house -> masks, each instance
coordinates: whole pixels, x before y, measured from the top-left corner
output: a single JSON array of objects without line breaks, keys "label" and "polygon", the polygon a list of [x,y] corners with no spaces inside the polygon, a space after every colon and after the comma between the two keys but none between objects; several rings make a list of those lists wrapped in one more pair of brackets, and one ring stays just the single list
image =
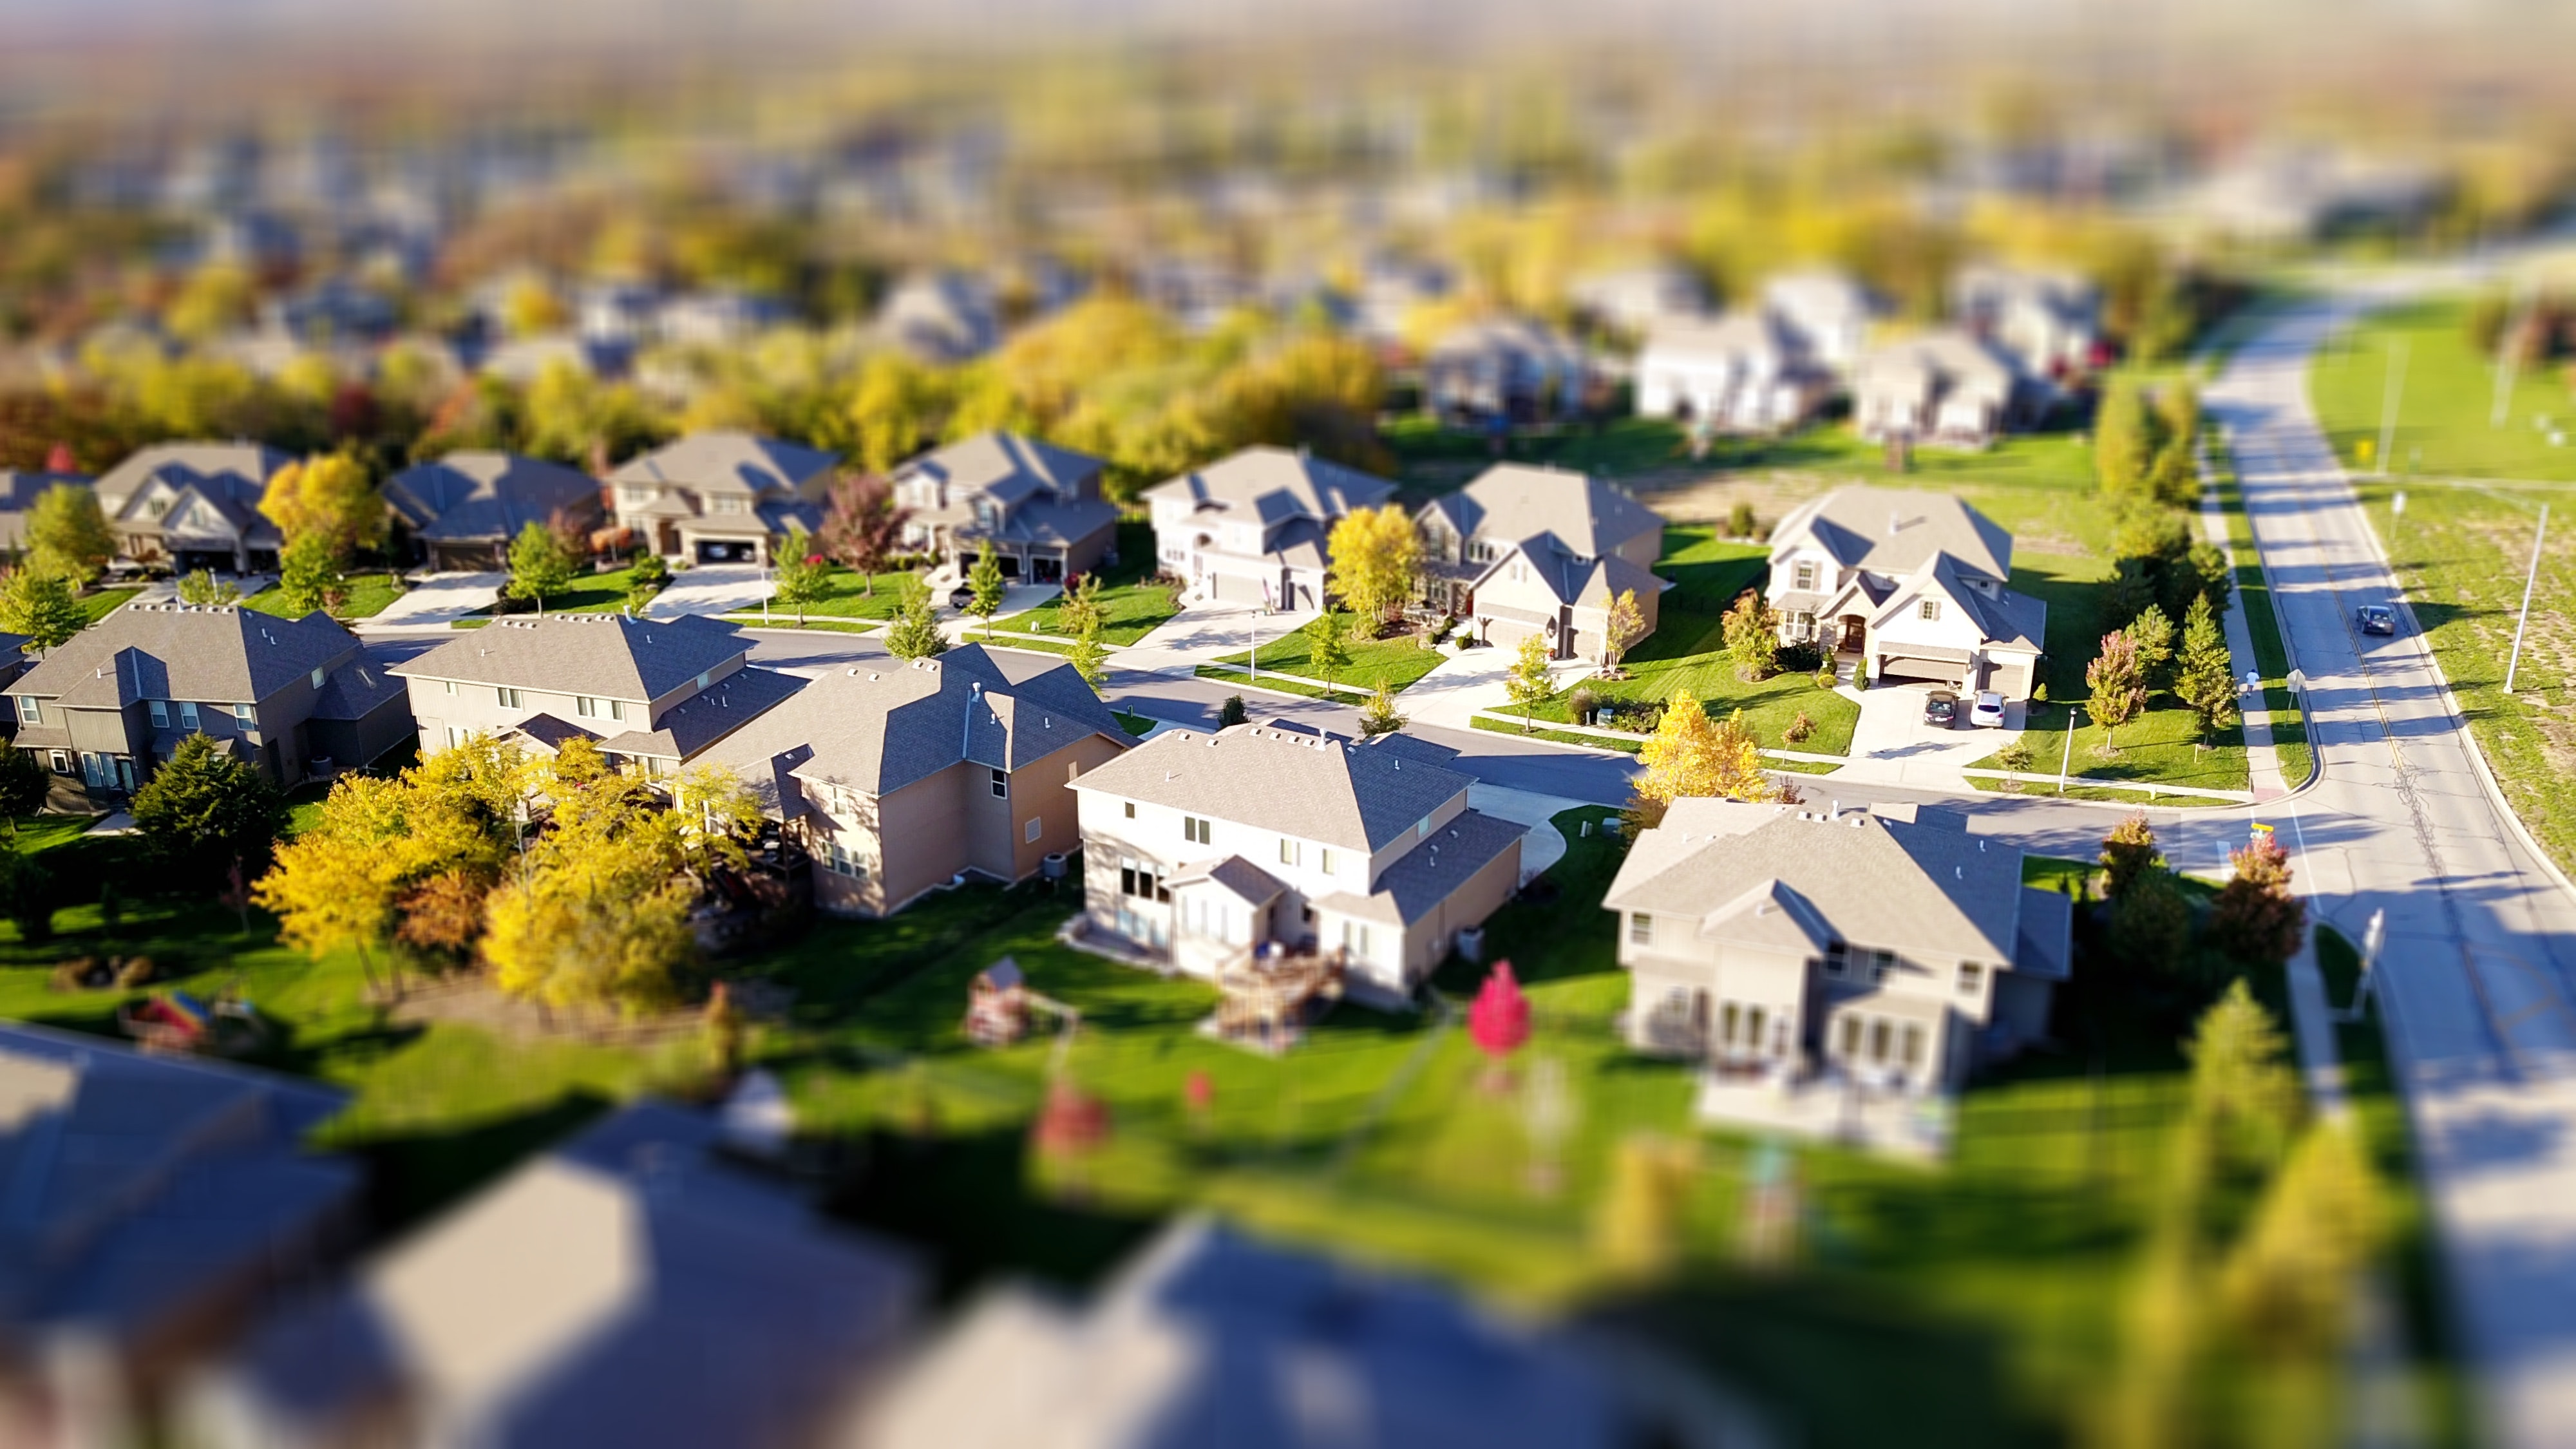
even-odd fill
[{"label": "house", "polygon": [[27,524],[29,516],[42,495],[56,487],[94,488],[94,481],[89,475],[71,472],[29,471],[0,469],[0,549],[14,551],[28,548]]},{"label": "house", "polygon": [[2070,975],[2072,903],[2066,896],[2022,884],[2022,850],[1905,806],[1817,811],[1704,797],[1676,800],[1660,825],[1640,833],[1603,901],[1617,921],[1618,959],[1634,983],[1625,1029],[1633,1048],[1707,1061],[1719,1080],[1761,1086],[1776,1098],[1821,1085],[1826,1121],[1846,1091],[1906,1097],[1955,1093],[1977,1062],[2004,1057],[2046,1037],[2053,988]]},{"label": "house", "polygon": [[1394,483],[1297,452],[1266,446],[1245,449],[1205,468],[1147,489],[1161,569],[1189,581],[1207,597],[1287,609],[1319,609],[1325,603],[1329,534],[1334,524],[1354,510],[1378,507],[1394,495]]},{"label": "house", "polygon": [[193,442],[155,445],[138,450],[96,480],[100,503],[124,555],[139,562],[163,560],[180,573],[202,568],[234,573],[274,570],[282,543],[280,532],[258,510],[269,480],[292,459],[281,451],[259,444]]},{"label": "house", "polygon": [[1397,734],[1366,743],[1241,724],[1218,731],[1171,730],[1073,779],[1085,855],[1086,933],[1117,942],[1147,961],[1205,977],[1269,953],[1328,954],[1342,961],[1348,994],[1373,1005],[1404,1003],[1448,954],[1459,932],[1477,927],[1518,888],[1522,827],[1469,807],[1471,777],[1445,766],[1455,754]]},{"label": "house", "polygon": [[1664,261],[1584,275],[1575,279],[1567,290],[1575,311],[1594,325],[1633,339],[1664,323],[1705,317],[1711,303],[1707,288],[1697,275],[1677,263]]},{"label": "house", "polygon": [[954,365],[988,353],[1000,344],[1003,329],[998,301],[990,284],[958,272],[932,272],[910,275],[893,288],[876,317],[876,330],[891,345],[919,360],[938,365]]},{"label": "house", "polygon": [[1664,1441],[1646,1430],[1652,1414],[1625,1401],[1585,1355],[1548,1332],[1494,1320],[1445,1289],[1258,1242],[1200,1216],[1175,1221],[1082,1305],[1017,1284],[986,1290],[834,1441],[848,1449],[1177,1449],[1181,1446],[1476,1445],[1494,1449],[1596,1449]]},{"label": "house", "polygon": [[773,546],[795,524],[818,530],[838,459],[829,452],[738,431],[722,430],[692,434],[628,461],[610,474],[616,524],[648,542],[656,552],[700,563],[769,562]]},{"label": "house", "polygon": [[1869,680],[1930,682],[1964,692],[1991,691],[2025,701],[2035,685],[2046,636],[2046,603],[2009,589],[2012,535],[1953,495],[1850,486],[1802,505],[1783,519],[1771,535],[1766,600],[1780,615],[1783,642],[1815,645],[1829,656],[1850,656]]},{"label": "house", "polygon": [[1951,308],[1956,325],[2002,350],[2026,379],[2052,388],[2089,371],[2102,360],[2095,355],[2100,342],[2100,293],[2090,281],[2071,273],[2027,271],[1988,264],[1964,267],[1952,281]]},{"label": "house", "polygon": [[541,1156],[361,1265],[351,1277],[271,1316],[232,1354],[190,1381],[178,1404],[186,1442],[212,1449],[358,1449],[362,1446],[525,1446],[734,1445],[770,1449],[806,1444],[906,1347],[924,1295],[920,1270],[894,1248],[824,1222],[779,1176],[743,1164],[725,1152],[719,1119],[655,1102],[629,1107]]},{"label": "house", "polygon": [[1063,786],[1122,754],[1132,739],[1069,663],[968,645],[918,662],[887,661],[830,672],[710,751],[705,762],[730,769],[759,795],[765,812],[802,843],[817,865],[815,903],[828,912],[888,916],[927,891],[968,875],[1010,884],[1081,848],[1075,798]]},{"label": "house", "polygon": [[1500,464],[1456,492],[1435,499],[1415,516],[1424,541],[1425,571],[1431,606],[1475,622],[1478,639],[1510,647],[1533,635],[1545,638],[1557,660],[1600,655],[1609,609],[1619,594],[1634,590],[1648,638],[1656,625],[1663,582],[1650,571],[1662,552],[1663,519],[1616,487],[1586,475],[1518,464]]},{"label": "house", "polygon": [[1718,431],[1767,434],[1789,431],[1809,421],[1827,400],[1834,386],[1834,374],[1814,359],[1778,313],[1759,310],[1731,312],[1720,317],[1660,321],[1649,327],[1636,365],[1635,406],[1639,416],[1688,420]]},{"label": "house", "polygon": [[600,484],[588,475],[562,465],[499,451],[465,450],[404,469],[387,480],[382,491],[398,522],[398,531],[421,561],[438,570],[493,571],[508,569],[507,548],[529,522],[550,526],[558,518],[586,532],[599,526],[603,515]]},{"label": "house", "polygon": [[1576,341],[1542,321],[1499,314],[1453,328],[1430,348],[1422,363],[1423,409],[1451,426],[1513,427],[1556,421],[1578,413],[1593,382],[1590,358]]},{"label": "house", "polygon": [[520,735],[551,752],[576,735],[588,736],[609,757],[652,776],[672,775],[804,685],[801,678],[747,665],[750,642],[732,625],[694,614],[662,622],[599,612],[495,619],[489,627],[461,634],[397,666],[392,673],[405,682],[424,758],[478,735]]},{"label": "house", "polygon": [[2037,424],[2043,400],[2026,382],[2013,360],[1985,338],[1954,328],[1937,328],[1874,348],[1860,359],[1853,376],[1853,423],[1862,436],[1872,441],[1914,443],[1974,450],[1990,447],[2000,434]]},{"label": "house", "polygon": [[1865,351],[1870,331],[1883,310],[1867,288],[1850,275],[1827,267],[1781,273],[1764,282],[1762,308],[1777,317],[1810,358],[1840,379],[1848,377]]},{"label": "house", "polygon": [[12,1444],[76,1446],[148,1442],[137,1420],[204,1357],[220,1351],[268,1297],[330,1258],[355,1231],[364,1182],[354,1161],[309,1150],[304,1138],[344,1107],[343,1093],[287,1078],[187,1057],[140,1054],[95,1036],[0,1023],[0,1095],[8,1104],[0,1135],[11,1178],[11,1231],[0,1239],[0,1272],[11,1287],[0,1307],[11,1372],[0,1376],[0,1435]]},{"label": "house", "polygon": [[1409,318],[1419,310],[1443,301],[1457,289],[1455,271],[1438,261],[1381,252],[1364,259],[1352,301],[1353,327],[1362,336],[1378,343],[1396,343],[1403,339]]},{"label": "house", "polygon": [[71,810],[105,809],[123,800],[190,734],[204,733],[287,788],[339,766],[364,766],[401,743],[411,730],[403,692],[384,660],[370,654],[347,628],[319,611],[296,621],[232,606],[130,603],[73,637],[10,684],[19,725],[15,743],[44,757],[56,777],[53,806]]},{"label": "house", "polygon": [[1006,578],[1051,584],[1115,561],[1117,508],[1101,495],[1101,460],[1007,432],[993,431],[955,442],[904,464],[891,478],[898,504],[912,511],[905,533],[906,547],[937,555],[948,568],[962,572],[990,539]]},{"label": "house", "polygon": [[723,347],[741,344],[766,331],[794,323],[795,313],[787,303],[776,297],[729,288],[710,288],[686,293],[663,300],[654,314],[654,331],[662,343],[683,347]]}]

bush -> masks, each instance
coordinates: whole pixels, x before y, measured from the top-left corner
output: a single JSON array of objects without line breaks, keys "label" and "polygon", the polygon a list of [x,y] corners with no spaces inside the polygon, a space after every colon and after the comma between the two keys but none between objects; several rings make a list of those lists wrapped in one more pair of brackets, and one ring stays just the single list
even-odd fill
[{"label": "bush", "polygon": [[2031,697],[2031,703],[2039,705],[2043,705],[2049,702],[2048,691],[2045,682],[2036,685]]},{"label": "bush", "polygon": [[136,990],[148,985],[157,979],[157,968],[151,957],[143,955],[137,955],[125,960],[116,972],[115,983],[120,990]]},{"label": "bush", "polygon": [[638,555],[630,567],[630,583],[636,586],[652,585],[657,587],[668,582],[671,576],[669,565],[661,555],[647,550]]},{"label": "bush", "polygon": [[1573,722],[1589,725],[1601,702],[1595,691],[1579,686],[1568,697],[1568,708]]},{"label": "bush", "polygon": [[1218,719],[1219,729],[1247,723],[1248,719],[1248,710],[1241,695],[1229,695],[1222,704]]},{"label": "bush", "polygon": [[1789,743],[1803,743],[1815,733],[1815,726],[1809,715],[1802,710],[1784,732],[1784,740]]},{"label": "bush", "polygon": [[1752,504],[1745,500],[1739,500],[1731,508],[1728,517],[1729,537],[1748,539],[1754,537],[1758,526],[1758,520]]},{"label": "bush", "polygon": [[2027,771],[2032,765],[2032,750],[2024,740],[2016,739],[2006,745],[1996,753],[2000,768],[2017,772]]},{"label": "bush", "polygon": [[0,908],[17,927],[22,941],[31,944],[47,941],[53,936],[53,915],[58,896],[50,871],[38,860],[13,846],[0,851]]},{"label": "bush", "polygon": [[42,808],[50,791],[50,774],[42,761],[34,752],[19,749],[9,742],[0,741],[0,815],[16,816],[34,814]]},{"label": "bush", "polygon": [[1812,674],[1826,666],[1818,645],[1812,642],[1799,642],[1779,645],[1775,662],[1782,673]]}]

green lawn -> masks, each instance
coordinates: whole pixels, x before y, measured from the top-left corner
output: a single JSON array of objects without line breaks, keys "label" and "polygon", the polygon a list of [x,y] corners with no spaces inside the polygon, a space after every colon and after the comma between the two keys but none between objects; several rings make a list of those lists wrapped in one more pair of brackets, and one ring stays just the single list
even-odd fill
[{"label": "green lawn", "polygon": [[[623,612],[633,585],[632,571],[630,567],[603,572],[578,574],[570,585],[544,600],[544,613]],[[470,616],[453,621],[453,627],[465,628],[480,627],[494,617],[502,599]]]},{"label": "green lawn", "polygon": [[78,596],[77,603],[84,615],[83,627],[95,624],[131,599],[142,590],[140,585],[100,586]]},{"label": "green lawn", "polygon": [[[1721,616],[1739,593],[1762,584],[1767,554],[1761,546],[1725,542],[1707,525],[1670,527],[1656,572],[1676,585],[1661,596],[1656,630],[1622,660],[1629,678],[1615,681],[1583,680],[1530,712],[1540,722],[1574,723],[1568,700],[1574,689],[1588,689],[1605,703],[1652,704],[1668,700],[1677,692],[1689,692],[1714,716],[1740,710],[1763,745],[1834,755],[1848,750],[1859,706],[1799,673],[1781,673],[1753,684],[1740,680],[1725,651]],[[1808,715],[1815,732],[1806,740],[1790,744],[1785,733],[1800,713]]]},{"label": "green lawn", "polygon": [[[1353,629],[1348,646],[1351,662],[1331,681],[1340,691],[1367,694],[1383,682],[1399,692],[1418,681],[1447,658],[1436,649],[1423,649],[1412,635],[1380,640],[1364,639]],[[1301,628],[1260,640],[1257,654],[1257,667],[1320,679],[1324,672],[1311,661],[1312,636]],[[1200,677],[1245,680],[1244,669],[1256,662],[1253,649],[1218,657],[1215,664],[1236,666],[1232,671],[1200,666]],[[1321,691],[1296,688],[1293,682],[1282,681],[1274,687],[1312,695]],[[1269,686],[1267,674],[1255,682]]]},{"label": "green lawn", "polygon": [[2273,744],[2287,786],[2297,788],[2314,770],[2304,717],[2287,683],[2288,659],[2264,570],[2257,554],[2232,461],[2223,441],[2212,439],[2210,457],[2231,550],[2237,606],[2245,611],[2245,622],[2262,688]]},{"label": "green lawn", "polygon": [[1612,479],[1689,464],[1686,431],[1670,421],[1632,417],[1610,420],[1597,430],[1578,426],[1559,433],[1512,436],[1498,460],[1484,434],[1446,428],[1430,418],[1414,414],[1380,427],[1380,438],[1396,460],[1398,481],[1406,485],[1407,497],[1426,497],[1458,487],[1498,461],[1537,463]]},{"label": "green lawn", "polygon": [[[803,606],[803,614],[810,618],[882,621],[893,619],[900,610],[908,586],[923,571],[890,571],[867,576],[835,565],[825,577],[825,596]],[[770,615],[792,620],[797,616],[797,608],[772,601]]]},{"label": "green lawn", "polygon": [[[345,579],[346,594],[342,606],[334,616],[343,619],[367,618],[379,613],[402,593],[399,576],[386,572],[350,574]],[[280,589],[273,586],[243,600],[243,607],[283,617],[300,617],[290,610]]]},{"label": "green lawn", "polygon": [[[2533,419],[2566,429],[2576,414],[2556,365],[2523,370],[2502,428],[2489,427],[2494,378],[2464,336],[2464,302],[2446,301],[2380,313],[2354,330],[2349,345],[2319,355],[2310,391],[2321,424],[2348,461],[2359,438],[2377,435],[2388,340],[2406,338],[2408,356],[2395,455],[2408,473],[2420,452],[2422,477],[2353,480],[2374,530],[2389,548],[2400,582],[2487,761],[2524,823],[2561,865],[2576,871],[2576,646],[2576,485],[2576,444],[2553,447]],[[2552,507],[2513,699],[2502,688],[2541,506]],[[2403,518],[2392,517],[2393,494],[2408,495]],[[2489,478],[2535,481],[2524,487],[2476,481]]]},{"label": "green lawn", "polygon": [[810,617],[800,625],[792,613],[772,613],[766,620],[757,610],[748,612],[738,612],[721,616],[728,622],[750,628],[801,629],[859,634],[873,633],[885,626],[880,621]]},{"label": "green lawn", "polygon": [[[1178,613],[1174,591],[1153,581],[1156,572],[1155,543],[1150,524],[1129,519],[1118,524],[1119,565],[1101,570],[1102,642],[1115,646],[1134,644]],[[1057,600],[1052,600],[1033,609],[995,620],[996,627],[1034,633],[1063,633]]]}]

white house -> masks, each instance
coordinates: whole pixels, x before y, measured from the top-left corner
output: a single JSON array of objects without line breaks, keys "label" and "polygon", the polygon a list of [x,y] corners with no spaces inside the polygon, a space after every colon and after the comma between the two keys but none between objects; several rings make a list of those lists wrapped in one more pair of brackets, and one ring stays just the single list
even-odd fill
[{"label": "white house", "polygon": [[1963,691],[1995,691],[2014,701],[2029,698],[2045,643],[2046,604],[2007,587],[2013,542],[2010,534],[1955,496],[1852,486],[1806,503],[1783,519],[1772,535],[1766,600],[1780,615],[1783,642],[1818,645],[1828,656],[1849,657],[1864,676],[1878,682],[1930,682]]},{"label": "white house", "polygon": [[1862,356],[1853,374],[1853,423],[1865,438],[1975,450],[1989,447],[2001,433],[2034,423],[2038,409],[2013,360],[1986,339],[1955,328],[1939,328],[1877,347]]},{"label": "white house", "polygon": [[1768,310],[1734,311],[1717,318],[1668,319],[1651,326],[1636,366],[1635,407],[1639,416],[1688,420],[1730,432],[1774,434],[1806,423],[1829,397],[1834,375],[1815,360],[1779,315]]},{"label": "white house", "polygon": [[1297,452],[1266,446],[1245,449],[1199,470],[1147,489],[1161,569],[1185,579],[1208,598],[1260,604],[1282,609],[1314,609],[1324,606],[1331,527],[1353,510],[1380,506],[1396,491],[1394,483]]}]

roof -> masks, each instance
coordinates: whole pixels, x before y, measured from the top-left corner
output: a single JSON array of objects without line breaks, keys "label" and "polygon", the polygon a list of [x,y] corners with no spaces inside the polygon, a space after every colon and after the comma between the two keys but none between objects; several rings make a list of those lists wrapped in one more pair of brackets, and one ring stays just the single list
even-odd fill
[{"label": "roof", "polygon": [[1460,363],[1498,360],[1530,365],[1546,371],[1578,370],[1585,364],[1585,352],[1575,339],[1541,321],[1513,315],[1493,315],[1464,322],[1446,332],[1429,350],[1425,362],[1434,367]]},{"label": "roof", "polygon": [[1214,733],[1172,729],[1075,780],[1071,788],[1150,803],[1337,847],[1373,852],[1401,837],[1441,805],[1469,788],[1473,777],[1389,751],[1251,725],[1237,725]]},{"label": "roof", "polygon": [[[1538,539],[1520,546],[1520,555],[1530,563],[1534,574],[1562,604],[1606,609],[1619,594],[1631,590],[1650,595],[1662,589],[1662,581],[1650,571],[1612,553],[1585,561],[1554,545],[1552,539]],[[1498,558],[1477,576],[1480,581],[1508,564],[1509,555]]]},{"label": "roof", "polygon": [[388,504],[425,540],[452,542],[504,540],[514,537],[528,522],[547,523],[556,511],[575,507],[597,496],[599,483],[587,475],[562,465],[504,452],[468,450],[405,469],[388,479],[383,490]]},{"label": "roof", "polygon": [[824,675],[708,751],[701,763],[731,767],[760,794],[771,813],[787,819],[799,812],[789,780],[802,780],[870,795],[886,795],[965,760],[1013,771],[1096,733],[1123,744],[1131,738],[1068,662],[968,644],[930,659],[845,669]]},{"label": "roof", "polygon": [[1781,317],[1766,309],[1735,309],[1715,318],[1673,317],[1657,321],[1648,332],[1640,355],[1640,368],[1655,363],[1733,364],[1742,359],[1765,357],[1785,362],[1799,351]]},{"label": "roof", "polygon": [[116,610],[54,650],[9,687],[12,693],[58,699],[66,706],[116,708],[145,698],[255,704],[309,675],[314,669],[337,666],[360,648],[355,634],[320,611],[292,620],[232,606],[133,603]]},{"label": "roof", "polygon": [[718,430],[691,434],[626,462],[609,476],[612,484],[671,484],[703,491],[745,492],[756,495],[803,490],[835,467],[837,460],[833,453],[735,430]]},{"label": "roof", "polygon": [[1378,506],[1395,493],[1395,483],[1297,451],[1265,446],[1246,448],[1201,469],[1161,483],[1146,491],[1145,498],[1188,502],[1193,508],[1253,517],[1266,527],[1294,517],[1327,523],[1358,509]]},{"label": "roof", "polygon": [[715,1118],[654,1103],[625,1109],[398,1243],[321,1301],[267,1323],[224,1369],[213,1392],[233,1423],[257,1427],[261,1442],[339,1442],[355,1420],[395,1404],[440,1429],[442,1441],[486,1446],[800,1443],[856,1380],[892,1357],[917,1310],[921,1275],[896,1251],[825,1224],[776,1181],[727,1164]]},{"label": "roof", "polygon": [[606,613],[570,613],[536,617],[513,616],[495,619],[489,627],[461,634],[393,669],[402,678],[452,680],[648,702],[709,671],[745,655],[751,645],[733,625],[695,614],[661,622]]},{"label": "roof", "polygon": [[282,451],[259,444],[196,441],[153,445],[136,451],[96,480],[103,505],[112,515],[156,476],[176,487],[200,481],[210,482],[227,497],[245,495],[255,503],[271,477],[293,459]]},{"label": "roof", "polygon": [[1009,432],[988,431],[943,447],[906,463],[897,473],[898,480],[924,477],[938,480],[958,494],[986,493],[1007,504],[1037,492],[1078,493],[1081,481],[1104,467],[1099,459]]},{"label": "roof", "polygon": [[689,760],[802,689],[808,683],[802,677],[746,666],[728,674],[664,712],[649,731],[630,730],[599,742],[603,753]]},{"label": "roof", "polygon": [[360,721],[387,705],[405,699],[408,691],[402,680],[390,672],[391,660],[363,648],[358,657],[340,665],[328,675],[312,706],[312,718],[341,721]]},{"label": "roof", "polygon": [[[1403,925],[1419,920],[1448,899],[1471,878],[1507,852],[1516,853],[1529,827],[1471,809],[1459,813],[1422,843],[1390,864],[1367,895],[1342,891],[1314,902],[1316,908]],[[1518,870],[1513,871],[1513,884],[1518,884]]]},{"label": "roof", "polygon": [[[1918,582],[1936,585],[1944,596],[1956,603],[1977,626],[1982,642],[2039,650],[2044,647],[2047,606],[2042,600],[2006,589],[1990,596],[1969,583],[1956,559],[1946,553],[1931,554],[1888,598],[1905,600]],[[1887,616],[1883,613],[1876,623],[1885,623]]]},{"label": "roof", "polygon": [[1221,858],[1185,864],[1168,877],[1168,885],[1176,890],[1199,884],[1211,884],[1228,892],[1247,904],[1259,908],[1285,892],[1284,884],[1268,873],[1239,855],[1229,855]]},{"label": "roof", "polygon": [[1490,468],[1458,492],[1434,500],[1425,511],[1439,513],[1462,538],[1476,536],[1519,542],[1544,534],[1554,537],[1569,553],[1593,558],[1609,554],[1641,534],[1653,532],[1660,541],[1662,517],[1611,484],[1583,474],[1507,462]]},{"label": "roof", "polygon": [[601,737],[593,731],[549,713],[540,713],[522,720],[503,733],[505,738],[514,734],[542,747],[550,754],[559,753],[564,746],[576,738],[597,742]]},{"label": "roof", "polygon": [[[2018,955],[2021,850],[1935,823],[1909,824],[1857,809],[1833,814],[1706,798],[1677,800],[1660,826],[1641,834],[1604,900],[1609,909],[1699,918],[1703,935],[1775,945],[1793,924],[1812,936],[1816,924],[1841,940],[1913,951],[1934,957],[2008,963]],[[1774,923],[1748,907],[1764,894],[1783,909],[1786,919]]]},{"label": "roof", "polygon": [[1998,581],[2009,579],[2013,536],[1972,506],[1950,494],[1857,486],[1842,488],[1792,510],[1773,531],[1770,555],[1775,561],[1810,540],[1843,568],[1862,568],[1887,576],[1909,576],[1938,554],[1947,554],[1979,575]]},{"label": "roof", "polygon": [[1854,377],[1856,390],[1920,389],[1938,381],[1954,387],[1976,387],[2001,393],[2010,390],[2017,372],[2015,364],[1987,340],[1953,327],[1935,328],[1873,348],[1857,361]]},{"label": "roof", "polygon": [[1814,326],[1853,321],[1866,322],[1878,309],[1866,287],[1850,274],[1827,268],[1809,268],[1772,276],[1764,284],[1763,293],[1766,304],[1785,313],[1800,326]]},{"label": "roof", "polygon": [[2017,972],[2048,980],[2063,981],[2071,977],[2072,897],[2036,887],[2024,886],[2022,896],[2019,928],[2013,965]]}]

